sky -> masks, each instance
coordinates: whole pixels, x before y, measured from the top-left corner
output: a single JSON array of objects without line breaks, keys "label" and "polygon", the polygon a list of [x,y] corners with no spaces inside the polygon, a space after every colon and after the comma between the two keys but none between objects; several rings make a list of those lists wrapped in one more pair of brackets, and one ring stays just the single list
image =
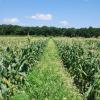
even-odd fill
[{"label": "sky", "polygon": [[0,24],[11,24],[15,25],[30,26],[48,26],[63,27],[70,28],[68,27],[73,27],[77,28],[93,26],[91,27],[100,27],[100,0],[0,0]]}]

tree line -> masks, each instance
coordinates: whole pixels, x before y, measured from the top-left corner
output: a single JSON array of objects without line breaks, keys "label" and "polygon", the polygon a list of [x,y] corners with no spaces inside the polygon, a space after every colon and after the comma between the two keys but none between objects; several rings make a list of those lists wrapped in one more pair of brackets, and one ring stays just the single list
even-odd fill
[{"label": "tree line", "polygon": [[44,36],[61,36],[76,37],[87,37],[85,38],[94,37],[99,37],[100,35],[100,28],[95,28],[91,27],[87,28],[78,28],[80,29],[72,28],[64,28],[50,27],[45,26],[41,27],[35,26],[37,27],[27,27],[15,25],[0,25],[0,35],[29,35]]}]

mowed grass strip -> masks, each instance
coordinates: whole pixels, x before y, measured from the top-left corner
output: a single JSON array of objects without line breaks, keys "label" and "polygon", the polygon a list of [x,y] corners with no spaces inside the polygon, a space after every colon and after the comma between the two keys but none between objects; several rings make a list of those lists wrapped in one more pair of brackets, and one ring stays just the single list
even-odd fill
[{"label": "mowed grass strip", "polygon": [[65,71],[63,68],[63,66],[58,54],[58,52],[54,43],[52,39],[50,39],[48,43],[48,44],[45,49],[42,58],[41,56],[41,60],[35,68],[33,68],[32,72],[29,73],[28,77],[28,81],[30,85],[27,90],[28,96],[29,94],[29,99],[32,100],[84,100],[83,96],[79,93],[75,86],[73,86],[73,82],[71,78],[70,79],[70,75],[66,72]]}]

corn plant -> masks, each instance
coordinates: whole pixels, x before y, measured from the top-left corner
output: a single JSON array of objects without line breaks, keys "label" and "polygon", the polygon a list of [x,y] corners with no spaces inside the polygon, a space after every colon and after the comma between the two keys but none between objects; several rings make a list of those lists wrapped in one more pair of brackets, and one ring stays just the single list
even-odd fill
[{"label": "corn plant", "polygon": [[[100,69],[100,58],[99,49],[100,49],[98,44],[100,44],[100,40],[99,42],[97,41],[90,40],[80,41],[72,40],[71,42],[69,41],[70,42],[62,41],[56,41],[57,46],[58,48],[59,54],[64,64],[65,68],[67,68],[70,73],[72,76],[74,80],[74,82],[79,89],[81,93],[85,95],[86,96],[88,100],[95,100],[96,97],[97,99],[97,94],[98,94],[100,93],[96,91],[100,91],[99,84],[100,86],[100,73],[99,75]],[[94,45],[95,44],[97,45]]]},{"label": "corn plant", "polygon": [[11,96],[13,96],[14,91],[18,89],[20,89],[24,87],[25,87],[26,77],[28,71],[31,70],[38,61],[43,51],[43,49],[45,45],[46,40],[44,41],[45,40],[40,40],[32,42],[31,43],[29,38],[28,41],[24,47],[16,48],[17,47],[12,48],[8,46],[8,47],[3,48],[1,53],[0,60],[0,95],[2,99],[6,100],[10,100]]}]

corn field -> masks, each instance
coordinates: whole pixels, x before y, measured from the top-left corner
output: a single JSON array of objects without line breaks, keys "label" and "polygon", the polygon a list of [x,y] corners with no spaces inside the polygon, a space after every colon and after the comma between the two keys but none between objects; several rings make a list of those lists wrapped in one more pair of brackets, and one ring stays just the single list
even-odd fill
[{"label": "corn field", "polygon": [[56,39],[55,42],[58,48],[59,54],[63,62],[65,69],[70,73],[73,78],[74,82],[80,91],[80,93],[81,93],[89,100],[99,100],[100,98],[100,40],[92,39],[74,39],[76,38],[71,39],[67,38],[68,39],[62,39],[60,40]]},{"label": "corn field", "polygon": [[0,100],[100,100],[100,40],[95,38],[78,38],[52,37],[31,37],[27,36],[29,37],[0,37]]},{"label": "corn field", "polygon": [[18,39],[14,40],[15,38],[13,40],[9,40],[9,37],[8,39],[4,38],[6,40],[4,41],[1,39],[0,45],[1,43],[0,52],[0,100],[4,99],[5,100],[11,100],[11,98],[16,90],[21,90],[19,89],[25,88],[26,82],[27,84],[26,78],[27,74],[38,61],[43,51],[43,49],[45,45],[46,40],[41,39],[37,40],[34,39],[34,42],[32,39],[28,38],[23,38],[21,41],[21,38],[16,38]]}]

